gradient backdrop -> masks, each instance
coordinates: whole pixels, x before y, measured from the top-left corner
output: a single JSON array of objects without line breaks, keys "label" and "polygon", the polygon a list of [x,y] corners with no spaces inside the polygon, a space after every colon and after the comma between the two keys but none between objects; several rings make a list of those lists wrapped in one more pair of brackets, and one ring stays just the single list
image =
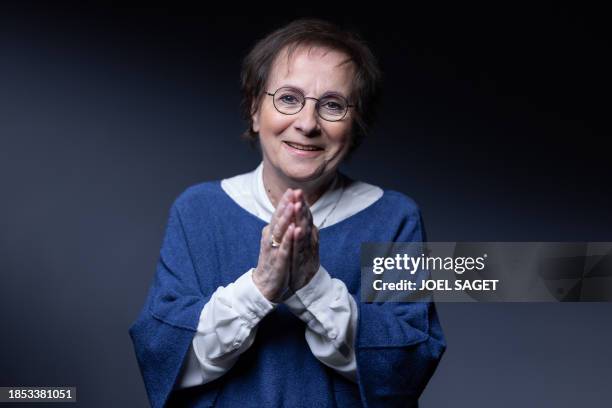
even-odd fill
[{"label": "gradient backdrop", "polygon": [[[385,91],[380,124],[346,167],[346,172],[355,178],[406,193],[420,203],[430,241],[612,241],[612,200],[610,148],[610,28],[602,10],[544,7],[524,9],[432,6],[365,16],[325,15],[306,10],[283,16],[210,16],[198,9],[116,9],[93,6],[60,9],[0,7],[0,323],[0,385],[76,386],[81,407],[146,406],[146,395],[127,330],[137,316],[153,276],[170,204],[187,186],[252,170],[259,161],[258,153],[241,140],[239,77],[241,59],[258,38],[297,16],[322,16],[359,31],[376,52],[385,73]],[[605,407],[612,403],[612,303],[576,304],[439,304],[438,309],[448,343],[447,352],[421,399],[422,407]]]}]

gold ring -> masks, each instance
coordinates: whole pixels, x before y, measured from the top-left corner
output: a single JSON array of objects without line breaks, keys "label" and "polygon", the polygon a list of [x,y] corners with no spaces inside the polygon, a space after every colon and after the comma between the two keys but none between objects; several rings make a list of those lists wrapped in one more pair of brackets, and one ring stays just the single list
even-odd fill
[{"label": "gold ring", "polygon": [[276,248],[280,246],[282,244],[276,240],[273,234],[271,234],[270,243],[271,247]]}]

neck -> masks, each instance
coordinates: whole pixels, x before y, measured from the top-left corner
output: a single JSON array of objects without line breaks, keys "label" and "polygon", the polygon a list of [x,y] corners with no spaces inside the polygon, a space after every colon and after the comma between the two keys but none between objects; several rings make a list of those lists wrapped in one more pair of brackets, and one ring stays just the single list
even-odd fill
[{"label": "neck", "polygon": [[313,180],[303,181],[296,181],[288,178],[264,162],[263,171],[263,182],[266,193],[275,209],[279,201],[282,196],[288,188],[295,189],[301,189],[303,193],[308,206],[312,206],[323,194],[332,183],[336,176],[335,172],[327,176]]}]

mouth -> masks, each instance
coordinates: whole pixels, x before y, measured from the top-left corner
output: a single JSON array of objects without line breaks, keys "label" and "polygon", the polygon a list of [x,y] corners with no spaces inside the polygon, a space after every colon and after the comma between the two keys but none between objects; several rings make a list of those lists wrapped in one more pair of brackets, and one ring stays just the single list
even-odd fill
[{"label": "mouth", "polygon": [[325,149],[315,145],[305,145],[293,142],[284,141],[284,143],[292,148],[303,151],[321,151]]}]

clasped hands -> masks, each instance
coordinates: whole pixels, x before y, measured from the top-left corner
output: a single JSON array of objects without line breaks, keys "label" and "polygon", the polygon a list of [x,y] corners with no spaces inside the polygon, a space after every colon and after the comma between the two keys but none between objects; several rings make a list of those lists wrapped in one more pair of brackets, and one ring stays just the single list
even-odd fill
[{"label": "clasped hands", "polygon": [[[263,295],[269,300],[277,303],[284,300],[308,283],[318,270],[320,265],[319,254],[319,236],[317,227],[313,223],[313,219],[302,190],[287,189],[281,198],[272,217],[270,224],[263,228],[261,240],[258,264],[252,275],[253,281]],[[272,246],[272,238],[281,245]]]}]

